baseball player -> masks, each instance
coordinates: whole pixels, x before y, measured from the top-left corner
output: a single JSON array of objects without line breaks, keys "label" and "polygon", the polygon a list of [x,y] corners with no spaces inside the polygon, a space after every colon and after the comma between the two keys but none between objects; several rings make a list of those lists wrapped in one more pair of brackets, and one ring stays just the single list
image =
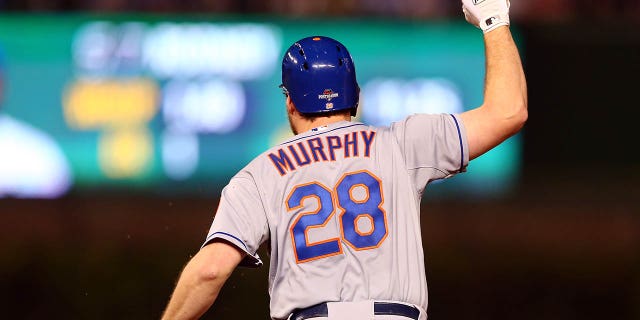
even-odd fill
[{"label": "baseball player", "polygon": [[233,177],[222,193],[220,204],[204,245],[184,269],[164,315],[164,319],[192,319],[200,317],[214,302],[222,286],[237,265],[259,266],[263,263],[255,251],[266,241],[270,246],[270,271],[269,275],[270,315],[272,319],[426,319],[427,292],[420,225],[419,208],[421,196],[429,182],[450,177],[465,170],[469,161],[489,150],[520,130],[527,118],[527,99],[525,79],[517,49],[509,31],[508,0],[462,0],[466,19],[484,31],[487,65],[485,100],[479,108],[460,114],[417,114],[386,127],[373,127],[350,120],[358,108],[359,90],[353,61],[346,47],[335,40],[321,36],[305,38],[293,44],[284,55],[282,67],[282,88],[286,98],[286,108],[294,137],[264,152]]}]

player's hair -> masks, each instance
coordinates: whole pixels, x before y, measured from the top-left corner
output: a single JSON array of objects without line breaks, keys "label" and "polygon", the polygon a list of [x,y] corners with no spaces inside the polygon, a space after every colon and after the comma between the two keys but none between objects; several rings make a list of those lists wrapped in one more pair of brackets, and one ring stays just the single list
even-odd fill
[{"label": "player's hair", "polygon": [[352,116],[353,114],[352,109],[346,109],[344,110],[338,110],[330,112],[316,113],[311,113],[313,114],[307,113],[300,113],[302,118],[308,121],[311,121],[317,118],[322,118],[329,117],[337,115],[342,115],[346,116],[347,115]]}]

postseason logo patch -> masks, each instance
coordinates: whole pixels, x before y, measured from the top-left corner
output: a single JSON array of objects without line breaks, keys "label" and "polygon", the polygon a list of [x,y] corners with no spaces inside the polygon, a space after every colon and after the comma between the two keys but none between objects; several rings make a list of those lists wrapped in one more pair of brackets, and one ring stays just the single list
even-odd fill
[{"label": "postseason logo patch", "polygon": [[318,97],[318,99],[323,100],[327,100],[328,102],[335,98],[339,97],[339,94],[331,89],[325,89],[322,94],[321,93]]}]

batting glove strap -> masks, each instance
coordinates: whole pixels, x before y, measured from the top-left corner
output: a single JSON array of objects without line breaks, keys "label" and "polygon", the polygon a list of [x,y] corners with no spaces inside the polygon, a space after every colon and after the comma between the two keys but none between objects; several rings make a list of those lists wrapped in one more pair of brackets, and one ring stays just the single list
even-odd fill
[{"label": "batting glove strap", "polygon": [[497,28],[497,27],[510,24],[509,17],[510,0],[462,0],[465,17],[468,22],[480,28],[485,33],[487,33]]}]

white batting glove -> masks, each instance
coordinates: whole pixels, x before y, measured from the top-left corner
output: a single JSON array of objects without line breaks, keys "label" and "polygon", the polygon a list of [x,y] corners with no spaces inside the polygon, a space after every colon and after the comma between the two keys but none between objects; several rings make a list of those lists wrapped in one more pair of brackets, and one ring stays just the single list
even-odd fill
[{"label": "white batting glove", "polygon": [[500,26],[509,25],[509,14],[510,0],[462,0],[465,17],[468,22],[480,28],[485,33],[489,32]]}]

